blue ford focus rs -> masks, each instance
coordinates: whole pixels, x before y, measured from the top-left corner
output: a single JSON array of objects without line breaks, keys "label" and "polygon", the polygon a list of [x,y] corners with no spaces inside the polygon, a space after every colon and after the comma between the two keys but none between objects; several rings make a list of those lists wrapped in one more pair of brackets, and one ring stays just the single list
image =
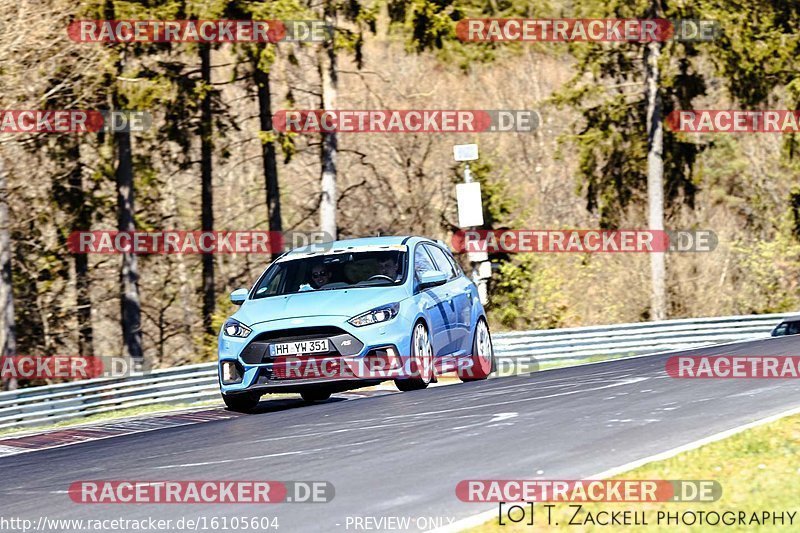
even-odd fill
[{"label": "blue ford focus rs", "polygon": [[402,392],[425,388],[441,373],[455,371],[463,381],[484,379],[495,369],[493,350],[486,317],[475,284],[465,275],[447,248],[436,242],[418,237],[380,237],[339,241],[290,250],[272,263],[249,291],[241,288],[231,293],[231,301],[242,307],[225,322],[218,339],[219,377],[223,400],[231,410],[246,411],[255,407],[264,392],[299,392],[305,401],[322,401],[334,393],[392,380]]}]

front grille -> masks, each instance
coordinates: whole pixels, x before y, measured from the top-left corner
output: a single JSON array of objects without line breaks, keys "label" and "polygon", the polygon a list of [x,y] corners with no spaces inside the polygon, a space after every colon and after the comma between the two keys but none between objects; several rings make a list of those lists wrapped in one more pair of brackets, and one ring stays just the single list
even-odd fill
[{"label": "front grille", "polygon": [[292,328],[288,329],[277,330],[261,333],[255,337],[254,342],[259,341],[265,342],[268,341],[273,343],[280,342],[287,342],[335,336],[337,335],[346,334],[346,332],[340,328],[332,326],[322,326],[320,327]]},{"label": "front grille", "polygon": [[275,360],[270,354],[270,344],[328,338],[333,349],[325,355],[330,356],[357,355],[363,348],[363,344],[357,339],[340,328],[329,326],[301,328],[284,329],[267,332],[257,335],[249,345],[245,347],[239,357],[247,364],[271,363]]}]

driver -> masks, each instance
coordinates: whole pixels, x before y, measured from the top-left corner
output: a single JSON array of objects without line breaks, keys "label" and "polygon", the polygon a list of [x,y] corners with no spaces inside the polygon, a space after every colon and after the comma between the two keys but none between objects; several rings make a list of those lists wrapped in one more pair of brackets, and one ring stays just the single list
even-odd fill
[{"label": "driver", "polygon": [[314,265],[311,270],[310,281],[311,286],[315,289],[318,289],[327,284],[331,282],[331,273],[326,266],[322,264]]},{"label": "driver", "polygon": [[377,263],[378,268],[377,275],[381,275],[390,278],[396,282],[399,275],[399,266],[394,256],[388,254],[378,260]]}]

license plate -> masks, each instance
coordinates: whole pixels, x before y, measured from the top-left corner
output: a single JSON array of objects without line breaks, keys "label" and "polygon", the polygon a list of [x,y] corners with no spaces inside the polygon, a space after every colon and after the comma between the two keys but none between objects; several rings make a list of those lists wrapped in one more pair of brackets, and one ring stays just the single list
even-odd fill
[{"label": "license plate", "polygon": [[308,354],[328,352],[329,348],[328,339],[319,339],[315,340],[309,340],[272,344],[271,347],[271,354],[273,357],[280,356],[304,354]]}]

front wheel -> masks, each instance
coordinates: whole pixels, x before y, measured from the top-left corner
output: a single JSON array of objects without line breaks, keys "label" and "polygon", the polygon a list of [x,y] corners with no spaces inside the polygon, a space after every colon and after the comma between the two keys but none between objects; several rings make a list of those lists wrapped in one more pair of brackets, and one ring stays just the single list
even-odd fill
[{"label": "front wheel", "polygon": [[460,365],[458,372],[459,378],[464,382],[482,380],[486,379],[495,369],[495,363],[492,342],[487,323],[482,317],[478,322],[473,342],[472,357],[466,361],[466,365]]},{"label": "front wheel", "polygon": [[232,411],[245,413],[250,411],[256,407],[260,399],[260,395],[253,393],[242,393],[240,394],[236,394],[230,395],[222,394],[222,398],[228,409]]},{"label": "front wheel", "polygon": [[421,321],[415,325],[412,335],[411,350],[411,358],[409,362],[409,368],[411,377],[404,379],[396,379],[395,384],[399,390],[404,392],[416,390],[424,389],[435,379],[433,363],[433,350],[427,328]]}]

